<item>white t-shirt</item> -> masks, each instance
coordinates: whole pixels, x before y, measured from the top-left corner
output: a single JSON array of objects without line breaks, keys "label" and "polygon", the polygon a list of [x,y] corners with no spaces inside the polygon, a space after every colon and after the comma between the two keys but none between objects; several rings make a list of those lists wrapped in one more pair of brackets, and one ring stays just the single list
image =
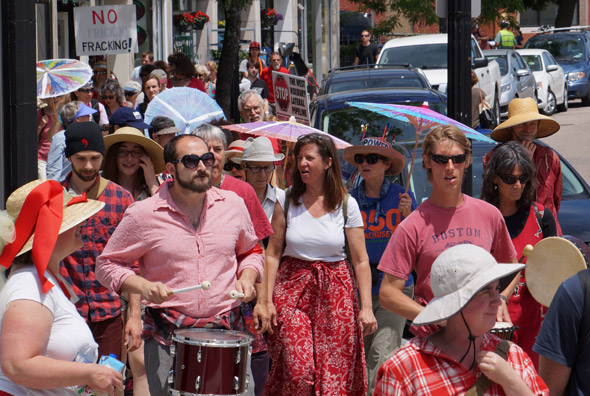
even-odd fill
[{"label": "white t-shirt", "polygon": [[[319,218],[314,218],[307,210],[304,204],[295,205],[291,202],[289,206],[287,217],[286,244],[283,255],[311,261],[321,260],[327,262],[335,262],[346,259],[344,229],[344,218],[342,212],[342,207]],[[353,197],[349,197],[347,209],[348,213],[346,228],[363,227],[363,222],[358,204]]]},{"label": "white t-shirt", "polygon": [[[0,330],[2,325],[3,316],[10,303],[16,300],[30,300],[38,302],[45,306],[53,314],[53,322],[50,336],[47,342],[45,356],[60,360],[73,361],[80,350],[87,346],[92,346],[97,351],[98,346],[95,342],[91,332],[85,321],[78,313],[74,305],[64,294],[55,279],[48,270],[45,276],[55,285],[45,295],[42,291],[36,270],[33,265],[15,267],[0,294]],[[0,389],[14,395],[59,396],[76,394],[73,390],[64,388],[49,390],[40,390],[30,389],[13,383],[0,371]]]}]

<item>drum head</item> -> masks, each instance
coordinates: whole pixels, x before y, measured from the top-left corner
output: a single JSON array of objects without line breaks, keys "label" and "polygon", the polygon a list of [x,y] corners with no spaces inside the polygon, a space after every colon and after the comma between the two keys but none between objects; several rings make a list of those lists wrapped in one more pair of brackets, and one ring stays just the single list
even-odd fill
[{"label": "drum head", "polygon": [[587,267],[586,259],[575,244],[566,238],[558,237],[549,237],[540,241],[535,245],[532,253],[528,256],[525,271],[525,276],[528,289],[536,301],[548,308],[560,284],[573,275]]},{"label": "drum head", "polygon": [[245,333],[222,329],[193,328],[175,329],[172,339],[177,342],[193,345],[205,346],[228,347],[233,347],[245,345],[249,345],[251,342],[251,336]]}]

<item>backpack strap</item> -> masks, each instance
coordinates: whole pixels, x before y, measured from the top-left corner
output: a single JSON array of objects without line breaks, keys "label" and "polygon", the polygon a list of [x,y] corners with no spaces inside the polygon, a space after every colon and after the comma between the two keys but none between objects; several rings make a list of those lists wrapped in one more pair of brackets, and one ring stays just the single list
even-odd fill
[{"label": "backpack strap", "polygon": [[[489,388],[492,384],[492,381],[482,373],[478,379],[475,383],[465,394],[465,396],[482,396]],[[506,340],[502,340],[497,346],[495,352],[505,360],[507,360],[509,353],[511,342]]]}]

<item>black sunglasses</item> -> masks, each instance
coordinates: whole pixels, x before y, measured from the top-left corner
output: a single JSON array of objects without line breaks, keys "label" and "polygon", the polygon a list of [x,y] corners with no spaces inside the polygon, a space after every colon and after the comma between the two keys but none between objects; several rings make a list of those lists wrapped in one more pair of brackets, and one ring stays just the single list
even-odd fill
[{"label": "black sunglasses", "polygon": [[193,169],[197,167],[200,161],[203,161],[204,166],[209,167],[213,166],[215,159],[213,153],[208,152],[200,156],[193,154],[189,154],[185,155],[180,159],[172,160],[171,163],[176,164],[181,162],[185,168],[189,169]]},{"label": "black sunglasses", "polygon": [[386,158],[377,154],[373,153],[371,153],[366,155],[362,154],[355,154],[354,156],[354,160],[355,164],[362,165],[365,159],[367,163],[371,165],[375,164],[380,160],[386,160]]},{"label": "black sunglasses", "polygon": [[231,162],[226,162],[224,165],[223,169],[228,172],[232,171],[234,168],[238,170],[242,170],[242,165],[240,164],[235,163]]},{"label": "black sunglasses", "polygon": [[77,92],[86,93],[90,93],[94,91],[93,88],[82,88],[77,90],[79,91]]},{"label": "black sunglasses", "polygon": [[436,154],[430,154],[431,159],[435,162],[439,164],[447,164],[450,159],[453,163],[454,164],[458,164],[466,162],[467,154],[462,154],[458,155],[448,156]]},{"label": "black sunglasses", "polygon": [[516,183],[517,180],[519,180],[521,185],[522,185],[526,184],[529,180],[529,179],[528,175],[524,175],[524,174],[517,177],[514,175],[510,174],[507,174],[503,175],[498,175],[498,176],[504,183],[508,185],[512,185]]}]

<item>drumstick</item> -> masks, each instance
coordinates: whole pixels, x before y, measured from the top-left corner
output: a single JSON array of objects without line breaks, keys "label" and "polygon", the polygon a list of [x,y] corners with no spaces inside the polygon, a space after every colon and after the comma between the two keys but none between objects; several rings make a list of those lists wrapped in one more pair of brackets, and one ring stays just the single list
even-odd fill
[{"label": "drumstick", "polygon": [[528,244],[523,248],[523,252],[521,257],[519,261],[517,262],[522,263],[524,259],[524,258],[529,256],[533,251],[533,246],[529,244]]},{"label": "drumstick", "polygon": [[179,289],[174,290],[168,292],[168,295],[170,295],[182,293],[198,289],[209,290],[212,284],[208,281],[203,281],[200,285],[196,285]]},{"label": "drumstick", "polygon": [[235,299],[242,298],[246,295],[243,293],[241,293],[236,290],[232,290],[229,294],[230,298]]}]

